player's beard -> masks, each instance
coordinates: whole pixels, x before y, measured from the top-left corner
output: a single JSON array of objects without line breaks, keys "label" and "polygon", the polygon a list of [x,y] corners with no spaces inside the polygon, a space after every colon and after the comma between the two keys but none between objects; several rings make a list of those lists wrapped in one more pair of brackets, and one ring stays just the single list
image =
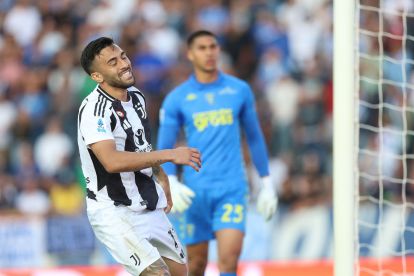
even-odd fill
[{"label": "player's beard", "polygon": [[130,81],[124,81],[121,79],[108,79],[106,80],[107,84],[113,87],[124,89],[126,89],[130,87],[135,84],[135,78],[133,75]]},{"label": "player's beard", "polygon": [[202,62],[200,62],[199,67],[201,67],[201,70],[206,73],[211,74],[216,72],[218,68],[217,61],[216,59],[209,59]]},{"label": "player's beard", "polygon": [[197,66],[199,70],[205,73],[209,73],[209,74],[213,73],[217,71],[217,66],[216,64],[212,65],[202,64],[204,65],[201,65]]}]

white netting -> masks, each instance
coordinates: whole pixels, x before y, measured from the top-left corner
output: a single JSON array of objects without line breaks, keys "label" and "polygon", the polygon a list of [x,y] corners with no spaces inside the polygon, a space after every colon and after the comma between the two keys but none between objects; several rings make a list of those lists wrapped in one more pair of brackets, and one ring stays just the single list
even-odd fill
[{"label": "white netting", "polygon": [[414,275],[414,262],[409,256],[414,254],[414,110],[413,83],[414,25],[413,0],[358,0],[356,16],[356,39],[358,47],[356,59],[357,65],[356,98],[358,102],[357,157],[357,173],[356,210],[357,224],[356,251],[357,275]]}]

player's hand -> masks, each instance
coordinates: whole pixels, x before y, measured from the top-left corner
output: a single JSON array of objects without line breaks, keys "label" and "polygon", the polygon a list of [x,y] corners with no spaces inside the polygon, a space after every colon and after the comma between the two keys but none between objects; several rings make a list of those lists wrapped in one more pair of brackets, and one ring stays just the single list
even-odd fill
[{"label": "player's hand", "polygon": [[170,213],[173,206],[172,201],[172,200],[167,198],[167,205],[164,209],[164,211],[166,214]]},{"label": "player's hand", "polygon": [[171,211],[172,213],[185,211],[190,205],[192,203],[192,199],[195,195],[195,193],[189,188],[185,185],[178,181],[177,176],[173,175],[169,175],[168,177],[170,185],[171,194],[173,205]]},{"label": "player's hand", "polygon": [[201,167],[201,155],[199,151],[197,149],[188,147],[179,147],[174,149],[173,150],[173,158],[172,162],[176,164],[182,165],[186,165],[190,166],[195,170],[198,172]]},{"label": "player's hand", "polygon": [[257,209],[259,213],[263,216],[266,221],[270,220],[270,219],[275,212],[277,207],[278,201],[274,188],[271,181],[270,176],[267,176],[262,178],[262,188],[259,193],[257,201]]},{"label": "player's hand", "polygon": [[173,206],[173,204],[171,194],[171,190],[169,189],[167,193],[164,188],[165,196],[166,194],[167,205],[164,209],[164,211],[167,215],[170,212]]}]

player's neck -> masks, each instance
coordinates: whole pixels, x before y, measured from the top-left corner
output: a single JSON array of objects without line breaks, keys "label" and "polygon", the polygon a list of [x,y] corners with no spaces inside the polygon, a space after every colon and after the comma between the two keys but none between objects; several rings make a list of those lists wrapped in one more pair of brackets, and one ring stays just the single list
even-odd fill
[{"label": "player's neck", "polygon": [[198,82],[203,83],[210,83],[216,81],[218,77],[218,70],[213,71],[211,72],[207,72],[199,70],[197,70],[193,73],[195,73],[195,76]]},{"label": "player's neck", "polygon": [[108,94],[114,98],[119,100],[123,102],[127,102],[128,100],[128,96],[127,89],[118,88],[110,86],[104,84],[100,84],[100,85]]}]

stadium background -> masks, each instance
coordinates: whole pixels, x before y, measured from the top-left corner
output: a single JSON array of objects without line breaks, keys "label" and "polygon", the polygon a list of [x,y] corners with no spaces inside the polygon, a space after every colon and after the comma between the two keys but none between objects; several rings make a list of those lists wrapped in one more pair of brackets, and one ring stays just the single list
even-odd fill
[{"label": "stadium background", "polygon": [[[185,57],[185,38],[193,30],[204,28],[216,33],[222,46],[221,68],[249,82],[255,92],[258,113],[269,151],[271,173],[280,198],[278,212],[271,222],[265,224],[255,210],[255,197],[257,193],[257,176],[251,165],[246,150],[246,160],[252,191],[248,216],[248,227],[242,259],[245,263],[323,260],[332,258],[332,89],[332,0],[194,0],[190,1],[172,0],[0,0],[0,239],[0,268],[45,267],[114,264],[112,259],[94,238],[85,216],[83,191],[84,181],[80,171],[76,140],[76,117],[79,104],[94,84],[81,69],[79,59],[81,49],[90,39],[103,35],[113,37],[131,58],[137,81],[136,86],[147,95],[154,142],[157,131],[159,105],[170,89],[185,79],[192,70]],[[368,230],[359,235],[368,243],[375,243],[375,230]],[[399,21],[389,19],[390,31],[398,31]],[[387,166],[390,175],[398,174],[398,163]],[[392,54],[402,50],[391,43],[385,50]],[[389,239],[392,246],[398,247],[397,237],[391,233]],[[375,27],[375,19],[368,18],[361,23]],[[375,210],[365,214],[374,221],[377,215]],[[385,0],[391,8],[401,1]],[[389,150],[398,150],[398,145],[390,141]],[[375,114],[364,114],[366,120],[375,120]],[[365,70],[376,68],[374,64],[366,64]],[[398,100],[398,94],[390,94],[391,100]],[[213,264],[216,257],[212,249],[210,255]],[[408,223],[414,224],[414,219],[409,219]],[[369,250],[362,254],[371,256]],[[375,88],[367,87],[374,94]],[[376,50],[366,46],[369,52]],[[366,147],[374,146],[367,142]]]}]

